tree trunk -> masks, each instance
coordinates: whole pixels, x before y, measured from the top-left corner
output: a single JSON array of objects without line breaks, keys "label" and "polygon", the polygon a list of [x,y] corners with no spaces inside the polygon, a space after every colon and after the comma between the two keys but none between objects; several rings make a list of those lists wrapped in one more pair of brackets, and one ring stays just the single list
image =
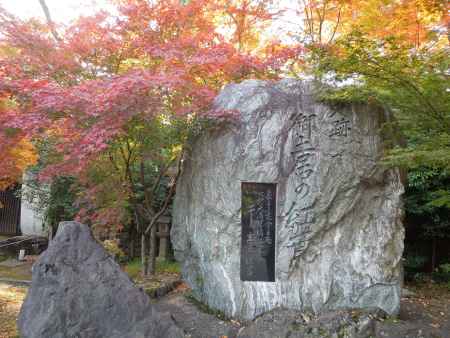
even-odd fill
[{"label": "tree trunk", "polygon": [[138,254],[137,251],[139,246],[138,244],[139,238],[139,234],[137,230],[138,227],[137,224],[134,224],[130,227],[129,234],[130,245],[129,250],[129,254],[131,257],[131,259],[134,259],[137,255]]},{"label": "tree trunk", "polygon": [[155,273],[156,269],[156,253],[157,255],[156,248],[157,244],[156,231],[156,227],[157,226],[153,225],[150,231],[150,245],[148,259],[148,267],[147,271],[148,275],[152,275]]},{"label": "tree trunk", "polygon": [[436,267],[436,257],[437,241],[436,237],[433,237],[432,242],[432,249],[431,266],[431,272],[435,272],[434,271]]},{"label": "tree trunk", "polygon": [[130,255],[131,259],[134,259],[135,255],[135,248],[136,244],[135,243],[135,239],[134,232],[131,232],[129,238],[130,247],[129,248],[129,257]]},{"label": "tree trunk", "polygon": [[143,276],[147,274],[147,262],[146,237],[145,233],[142,233],[141,236],[141,262]]},{"label": "tree trunk", "polygon": [[50,223],[48,226],[48,241],[51,242],[53,238],[53,227]]}]

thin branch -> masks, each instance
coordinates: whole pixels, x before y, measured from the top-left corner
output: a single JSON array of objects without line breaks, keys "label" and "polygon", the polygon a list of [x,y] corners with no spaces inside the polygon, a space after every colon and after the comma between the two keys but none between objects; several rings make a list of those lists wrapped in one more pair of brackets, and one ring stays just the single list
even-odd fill
[{"label": "thin branch", "polygon": [[176,187],[177,183],[182,171],[182,167],[184,155],[184,150],[183,150],[180,155],[178,162],[176,175],[173,180],[172,185],[167,195],[163,205],[161,208],[155,215],[148,226],[147,227],[144,234],[148,234],[149,232],[156,223],[161,215],[163,215],[167,209],[172,198],[175,192]]},{"label": "thin branch", "polygon": [[45,1],[46,0],[39,0],[39,2],[44,13],[47,21],[47,23],[53,36],[57,42],[61,42],[62,41],[59,35],[56,30],[54,22],[52,21],[49,9]]},{"label": "thin branch", "polygon": [[138,233],[140,232],[141,228],[139,218],[138,212],[137,211],[135,207],[134,214],[136,226],[136,229]]},{"label": "thin branch", "polygon": [[[434,106],[430,101],[415,84],[411,81],[403,77],[403,74],[400,72],[392,72],[387,69],[387,73],[392,77],[392,81],[404,86],[405,89],[408,90],[408,87],[419,96],[428,107],[436,119],[440,121],[443,125],[444,129],[448,128],[447,122],[444,116]],[[378,63],[375,59],[367,58],[367,65],[371,64],[375,65],[374,69],[379,68],[381,74],[383,67],[379,62]]]},{"label": "thin branch", "polygon": [[[136,208],[135,208],[138,213],[142,218],[144,220],[149,220],[153,219],[153,215],[155,214],[149,212],[144,206],[140,204],[136,204]],[[142,230],[144,230],[144,227],[142,227]]]},{"label": "thin branch", "polygon": [[111,151],[109,153],[109,157],[110,161],[112,164],[115,170],[119,173],[120,173],[120,170],[117,164]]},{"label": "thin branch", "polygon": [[122,156],[123,162],[124,160],[125,168],[124,178],[126,181],[127,177],[131,184],[131,186],[134,186],[134,179],[133,179],[130,167],[130,163],[131,155],[129,148],[127,147],[128,152],[128,156],[126,155],[122,146],[119,146],[120,153]]},{"label": "thin branch", "polygon": [[330,44],[333,40],[337,31],[338,27],[340,24],[341,14],[342,6],[340,6],[339,9],[336,23],[334,27],[333,32],[327,44]]},{"label": "thin branch", "polygon": [[143,155],[141,155],[140,166],[140,182],[142,186],[144,193],[144,203],[147,210],[145,211],[149,214],[150,212],[148,211],[152,210],[151,204],[152,198],[152,197],[149,192],[148,189],[145,188],[145,165]]},{"label": "thin branch", "polygon": [[306,23],[308,27],[309,31],[309,35],[312,41],[313,42],[314,42],[313,25],[312,21],[313,19],[314,18],[310,17],[308,10],[308,5],[306,1],[307,0],[302,0],[304,9],[305,11],[306,19]]},{"label": "thin branch", "polygon": [[157,179],[154,184],[151,190],[151,196],[153,197],[156,193],[157,192],[161,182],[162,178],[166,173],[175,160],[171,160],[167,165],[161,168]]},{"label": "thin branch", "polygon": [[316,8],[316,12],[318,17],[319,23],[318,37],[318,41],[321,45],[322,41],[322,32],[323,26],[325,19],[325,15],[327,2],[325,1],[322,8],[322,12],[318,9],[320,8]]}]

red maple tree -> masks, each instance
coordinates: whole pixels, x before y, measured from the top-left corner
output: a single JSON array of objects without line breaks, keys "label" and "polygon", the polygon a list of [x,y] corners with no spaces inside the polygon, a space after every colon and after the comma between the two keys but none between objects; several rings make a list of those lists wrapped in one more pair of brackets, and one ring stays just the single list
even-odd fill
[{"label": "red maple tree", "polygon": [[[117,199],[124,199],[145,226],[140,226],[143,236],[151,235],[157,218],[168,208],[180,170],[190,129],[199,127],[195,121],[216,120],[233,117],[233,112],[213,111],[211,104],[218,91],[227,83],[248,78],[275,78],[279,68],[296,51],[277,44],[258,47],[259,54],[251,49],[258,35],[252,30],[259,19],[263,24],[273,17],[262,1],[220,1],[194,0],[184,3],[176,0],[160,1],[127,0],[118,2],[117,14],[102,12],[90,17],[82,17],[68,27],[57,27],[53,22],[23,21],[2,10],[0,14],[1,49],[0,68],[1,73],[0,90],[16,103],[16,107],[8,111],[0,126],[0,145],[9,140],[8,130],[13,130],[28,140],[51,140],[53,155],[41,173],[41,177],[50,179],[62,175],[76,176],[87,185],[80,216],[89,218],[93,223],[102,220],[107,225],[124,223],[123,212],[118,212]],[[120,184],[99,184],[91,179],[97,165],[107,163],[117,174]],[[167,125],[177,125],[178,136],[176,144],[171,140],[164,143],[159,132]],[[105,199],[94,197],[108,185],[111,192],[117,186],[116,202],[102,205]],[[172,177],[162,202],[154,204],[163,177]],[[230,22],[219,18],[231,18],[232,33],[222,34],[220,25]],[[156,167],[157,177],[150,183],[146,176],[150,167]],[[138,197],[138,192],[143,192],[143,197]]]}]

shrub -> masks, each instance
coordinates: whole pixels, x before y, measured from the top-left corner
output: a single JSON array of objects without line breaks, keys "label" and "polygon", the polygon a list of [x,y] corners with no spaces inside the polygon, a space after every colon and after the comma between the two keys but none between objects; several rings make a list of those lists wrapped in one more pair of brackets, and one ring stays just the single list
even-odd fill
[{"label": "shrub", "polygon": [[138,277],[141,270],[141,260],[138,258],[134,258],[136,259],[131,260],[126,264],[124,268],[125,272],[129,275],[131,279],[135,280]]},{"label": "shrub", "polygon": [[159,273],[163,272],[170,273],[180,273],[180,268],[179,264],[175,261],[166,260],[158,259],[156,263],[156,271]]},{"label": "shrub", "polygon": [[441,264],[436,271],[433,272],[432,276],[433,278],[436,282],[445,283],[450,287],[450,263],[445,263],[447,264]]},{"label": "shrub", "polygon": [[106,251],[118,261],[120,262],[124,260],[126,257],[125,253],[120,249],[119,245],[118,240],[106,240],[102,242],[102,244]]},{"label": "shrub", "polygon": [[404,266],[405,280],[419,282],[423,280],[423,275],[421,272],[426,262],[427,258],[424,256],[414,253],[406,253],[404,261]]}]

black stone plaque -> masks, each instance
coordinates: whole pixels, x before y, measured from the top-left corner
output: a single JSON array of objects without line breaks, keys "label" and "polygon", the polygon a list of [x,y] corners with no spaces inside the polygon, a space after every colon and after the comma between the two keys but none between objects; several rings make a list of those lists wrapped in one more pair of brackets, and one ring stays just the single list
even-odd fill
[{"label": "black stone plaque", "polygon": [[276,184],[264,183],[255,183],[243,182],[241,186],[242,194],[241,221],[242,225],[241,246],[241,262],[240,275],[242,281],[260,281],[275,282],[275,232],[276,210]]}]

